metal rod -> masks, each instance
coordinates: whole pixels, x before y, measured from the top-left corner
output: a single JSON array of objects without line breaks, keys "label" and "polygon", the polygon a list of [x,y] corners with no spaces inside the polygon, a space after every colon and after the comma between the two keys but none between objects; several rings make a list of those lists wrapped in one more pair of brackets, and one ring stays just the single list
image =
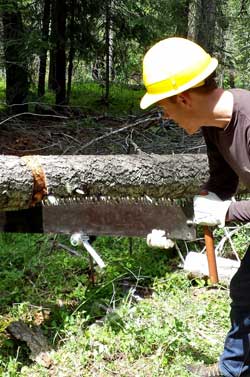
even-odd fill
[{"label": "metal rod", "polygon": [[70,241],[73,246],[78,246],[83,245],[89,254],[95,261],[100,268],[104,268],[105,267],[105,263],[90,244],[88,241],[89,241],[89,236],[81,232],[77,233],[75,233],[71,236]]},{"label": "metal rod", "polygon": [[209,227],[207,226],[208,225],[204,226],[204,234],[206,249],[207,258],[208,262],[209,275],[211,283],[214,284],[218,283],[219,279],[218,278],[217,266],[215,252],[214,245],[214,241],[213,234]]},{"label": "metal rod", "polygon": [[88,252],[98,265],[100,268],[104,268],[105,266],[105,264],[101,258],[96,252],[92,246],[90,245],[88,241],[83,240],[82,242],[84,246]]}]

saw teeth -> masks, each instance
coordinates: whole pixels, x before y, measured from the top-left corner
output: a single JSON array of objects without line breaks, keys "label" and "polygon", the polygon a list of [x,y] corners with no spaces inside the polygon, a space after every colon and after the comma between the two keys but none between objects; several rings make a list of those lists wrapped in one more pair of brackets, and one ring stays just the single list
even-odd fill
[{"label": "saw teeth", "polygon": [[153,201],[149,196],[145,195],[146,200],[150,203],[153,203]]},{"label": "saw teeth", "polygon": [[154,205],[158,206],[160,205],[169,206],[173,205],[182,206],[182,207],[186,205],[188,200],[184,198],[173,199],[164,197],[157,198],[151,197],[145,194],[142,196],[136,197],[125,196],[121,197],[113,196],[115,197],[107,196],[97,196],[93,195],[89,196],[72,196],[65,198],[58,198],[51,194],[42,200],[42,205],[46,206],[69,205],[75,205],[80,204],[85,202],[100,203],[109,203],[118,204],[122,203],[127,204],[135,204]]},{"label": "saw teeth", "polygon": [[84,195],[85,194],[83,190],[77,188],[75,191],[76,193],[80,195]]},{"label": "saw teeth", "polygon": [[48,205],[55,206],[59,204],[59,203],[58,199],[53,195],[48,195],[42,202],[43,205],[47,205],[50,206]]}]

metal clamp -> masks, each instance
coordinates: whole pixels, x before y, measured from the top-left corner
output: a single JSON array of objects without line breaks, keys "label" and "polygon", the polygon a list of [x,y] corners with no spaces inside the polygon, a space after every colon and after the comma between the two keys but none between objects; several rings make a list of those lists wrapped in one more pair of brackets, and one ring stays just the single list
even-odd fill
[{"label": "metal clamp", "polygon": [[78,232],[80,233],[73,233],[70,239],[71,245],[74,246],[74,247],[83,245],[87,251],[90,255],[95,261],[100,268],[104,268],[105,267],[105,263],[104,262],[94,249],[89,242],[89,238],[88,235],[87,235],[82,232]]}]

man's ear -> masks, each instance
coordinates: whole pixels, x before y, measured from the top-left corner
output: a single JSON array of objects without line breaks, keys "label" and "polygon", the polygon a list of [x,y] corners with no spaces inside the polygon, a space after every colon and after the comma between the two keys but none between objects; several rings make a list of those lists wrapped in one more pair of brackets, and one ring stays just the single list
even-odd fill
[{"label": "man's ear", "polygon": [[186,91],[181,93],[176,96],[177,98],[177,103],[179,103],[179,104],[184,106],[188,108],[191,108],[192,106],[192,102],[190,94],[188,91]]}]

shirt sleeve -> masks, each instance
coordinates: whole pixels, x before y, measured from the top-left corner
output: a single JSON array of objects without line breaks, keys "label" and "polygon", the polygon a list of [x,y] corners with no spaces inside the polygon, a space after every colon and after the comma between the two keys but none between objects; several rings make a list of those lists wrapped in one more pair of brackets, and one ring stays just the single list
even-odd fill
[{"label": "shirt sleeve", "polygon": [[213,136],[208,134],[213,131],[207,131],[206,127],[203,127],[202,130],[206,143],[209,167],[209,173],[210,175],[208,181],[204,184],[203,189],[216,193],[222,200],[228,199],[232,197],[236,193],[239,182],[239,179],[237,175],[224,158],[213,141]]},{"label": "shirt sleeve", "polygon": [[[210,176],[208,180],[203,187],[205,189],[209,191],[214,192],[223,200],[230,198],[234,195],[237,189],[239,183],[239,179],[237,175],[227,162],[225,160],[222,155],[219,151],[215,143],[213,143],[213,137],[210,136],[210,131],[206,130],[205,127],[202,130],[206,142]],[[243,201],[232,202],[228,210],[227,217],[227,221],[231,221],[250,222],[250,200],[241,200]]]},{"label": "shirt sleeve", "polygon": [[232,202],[228,210],[227,217],[227,221],[232,221],[249,222],[250,220],[250,201],[248,200],[241,200],[243,201],[233,202]]}]

